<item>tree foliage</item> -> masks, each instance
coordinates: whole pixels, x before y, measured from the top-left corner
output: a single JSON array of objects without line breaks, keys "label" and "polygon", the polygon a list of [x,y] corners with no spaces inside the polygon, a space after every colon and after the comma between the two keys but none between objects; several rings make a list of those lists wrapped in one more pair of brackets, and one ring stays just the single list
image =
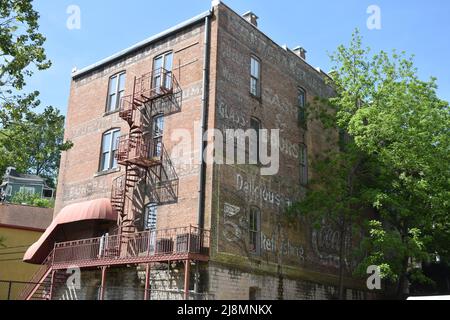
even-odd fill
[{"label": "tree foliage", "polygon": [[11,203],[31,206],[45,208],[53,208],[54,206],[54,200],[42,199],[40,195],[35,193],[33,194],[21,192],[17,192],[14,196],[11,201]]},{"label": "tree foliage", "polygon": [[[305,200],[297,205],[301,212],[315,207],[315,212],[330,214],[329,204],[340,202],[332,207],[333,214],[344,216],[350,214],[358,216],[361,225],[367,227],[361,250],[365,255],[359,269],[362,274],[368,265],[379,265],[385,278],[398,282],[399,294],[403,291],[408,275],[417,274],[417,262],[427,261],[437,255],[448,257],[448,241],[450,237],[450,190],[449,145],[450,134],[449,105],[436,95],[436,78],[425,82],[419,78],[412,58],[394,51],[390,54],[382,51],[372,55],[369,48],[363,48],[360,34],[356,31],[349,46],[340,46],[331,57],[334,67],[332,74],[336,95],[328,101],[333,109],[335,130],[342,130],[351,136],[349,147],[344,151],[336,152],[323,161],[316,164],[320,176],[326,172],[323,181],[312,185]],[[347,183],[336,183],[332,181],[345,182],[343,177],[349,177],[348,172],[352,174],[358,183],[353,192],[349,192],[351,185]],[[320,173],[321,167],[328,163],[337,170]],[[369,215],[362,209],[364,204],[373,209],[375,215]],[[349,171],[356,164],[359,171]]]},{"label": "tree foliage", "polygon": [[0,174],[4,172],[7,166],[15,166],[20,172],[37,174],[49,179],[49,183],[53,185],[59,163],[60,152],[66,150],[71,147],[71,143],[63,143],[64,118],[54,107],[47,107],[43,113],[37,113],[32,110],[39,105],[38,92],[23,93],[26,86],[26,79],[32,76],[36,70],[44,70],[50,67],[51,63],[46,56],[44,48],[45,37],[39,32],[39,15],[34,8],[31,0],[2,0],[0,4]]},{"label": "tree foliage", "polygon": [[4,129],[2,135],[0,135],[0,147],[4,150],[0,156],[0,172],[3,172],[7,166],[15,166],[19,171],[37,175],[48,179],[49,184],[53,187],[59,165],[61,152],[69,149],[73,146],[71,142],[64,142],[64,116],[60,115],[60,111],[51,107],[47,107],[43,113],[38,113],[28,112],[22,122],[9,125],[8,129]]},{"label": "tree foliage", "polygon": [[38,96],[38,92],[32,92],[28,94],[19,93],[26,86],[26,78],[31,76],[34,70],[43,70],[49,68],[51,64],[45,54],[43,45],[45,41],[45,37],[39,32],[39,14],[35,11],[31,0],[2,0],[0,3],[0,127],[6,127],[12,122],[21,120],[24,113],[39,104]]}]

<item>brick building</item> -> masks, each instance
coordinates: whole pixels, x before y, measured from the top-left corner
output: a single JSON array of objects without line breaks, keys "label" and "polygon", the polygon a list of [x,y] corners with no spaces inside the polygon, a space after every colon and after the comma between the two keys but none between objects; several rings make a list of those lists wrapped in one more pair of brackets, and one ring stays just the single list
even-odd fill
[{"label": "brick building", "polygon": [[[291,50],[278,45],[257,28],[258,17],[252,11],[241,16],[219,1],[213,1],[213,9],[84,69],[73,72],[65,138],[74,142],[74,147],[62,156],[54,222],[41,239],[26,254],[25,261],[44,264],[33,280],[41,285],[32,285],[24,291],[22,298],[83,299],[331,299],[336,297],[339,234],[328,225],[317,231],[304,221],[288,219],[284,213],[290,202],[300,199],[313,172],[308,169],[308,162],[337,141],[337,134],[330,140],[318,122],[306,120],[306,106],[316,97],[328,97],[334,92],[326,83],[327,75],[307,63],[305,50],[300,47]],[[235,164],[203,162],[202,155],[215,144],[212,129],[219,130],[229,140],[226,130],[279,129],[280,140],[279,169],[276,175],[261,175],[262,164]],[[352,298],[367,298],[362,282],[352,279],[347,272],[347,297]],[[81,286],[67,291],[68,267],[81,267]]]}]

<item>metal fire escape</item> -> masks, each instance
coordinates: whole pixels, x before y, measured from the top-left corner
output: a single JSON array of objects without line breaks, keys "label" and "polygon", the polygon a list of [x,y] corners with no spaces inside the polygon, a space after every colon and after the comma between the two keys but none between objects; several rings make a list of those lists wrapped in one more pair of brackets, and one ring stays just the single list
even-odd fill
[{"label": "metal fire escape", "polygon": [[177,202],[178,198],[178,186],[179,180],[170,158],[159,135],[153,135],[153,126],[155,117],[167,116],[181,111],[182,91],[172,72],[162,69],[157,69],[135,80],[132,94],[121,99],[119,115],[130,127],[129,133],[119,138],[115,156],[119,164],[125,167],[125,173],[113,181],[111,198],[112,206],[118,213],[118,234],[107,235],[99,238],[87,239],[55,244],[53,250],[25,288],[19,295],[19,299],[55,299],[58,295],[53,291],[66,282],[66,272],[60,272],[74,265],[84,268],[101,267],[102,275],[99,299],[104,300],[106,268],[113,266],[146,264],[144,301],[150,299],[152,289],[149,282],[151,264],[158,263],[183,262],[185,266],[184,298],[189,299],[190,261],[209,261],[210,231],[191,226],[179,227],[171,229],[137,232],[138,209],[133,203],[139,186],[145,186],[145,193],[151,197],[151,202],[158,205]]},{"label": "metal fire escape", "polygon": [[137,231],[137,218],[138,214],[133,204],[134,193],[138,184],[145,182],[153,202],[158,205],[177,201],[178,193],[178,177],[168,154],[161,139],[155,139],[152,134],[153,118],[157,116],[167,116],[181,111],[182,90],[172,72],[164,69],[157,69],[136,79],[132,95],[121,98],[119,116],[128,123],[130,128],[129,133],[119,138],[116,156],[119,165],[125,166],[125,173],[113,181],[111,199],[112,205],[118,213],[118,225],[120,234],[131,234]]}]

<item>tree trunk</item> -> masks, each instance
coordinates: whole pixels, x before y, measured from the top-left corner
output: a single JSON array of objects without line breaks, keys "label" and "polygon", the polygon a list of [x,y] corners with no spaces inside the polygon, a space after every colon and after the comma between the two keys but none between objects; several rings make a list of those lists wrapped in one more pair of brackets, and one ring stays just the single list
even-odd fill
[{"label": "tree trunk", "polygon": [[345,240],[346,234],[345,217],[342,217],[341,222],[341,232],[339,248],[339,300],[346,300],[344,283],[345,263]]},{"label": "tree trunk", "polygon": [[399,279],[397,290],[397,298],[402,300],[403,299],[405,298],[404,292],[403,290],[408,281],[407,276],[408,267],[409,263],[409,257],[405,257],[402,263],[402,271],[401,275]]}]

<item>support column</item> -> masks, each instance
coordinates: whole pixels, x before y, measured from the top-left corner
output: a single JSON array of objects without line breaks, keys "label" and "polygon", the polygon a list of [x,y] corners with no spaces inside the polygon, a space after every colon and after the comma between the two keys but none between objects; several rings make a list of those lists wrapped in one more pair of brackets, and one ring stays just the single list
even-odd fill
[{"label": "support column", "polygon": [[8,301],[11,300],[11,296],[12,282],[10,281],[8,285],[8,294],[7,299]]},{"label": "support column", "polygon": [[151,265],[147,263],[146,268],[145,283],[145,287],[144,300],[150,300],[151,295],[150,288],[150,277]]},{"label": "support column", "polygon": [[189,299],[189,295],[190,279],[190,260],[186,260],[185,263],[185,270],[184,289],[184,299],[187,300]]},{"label": "support column", "polygon": [[101,277],[100,297],[100,300],[104,300],[105,286],[106,275],[106,271],[107,267],[106,266],[102,266],[104,267],[101,267],[102,276]]}]

